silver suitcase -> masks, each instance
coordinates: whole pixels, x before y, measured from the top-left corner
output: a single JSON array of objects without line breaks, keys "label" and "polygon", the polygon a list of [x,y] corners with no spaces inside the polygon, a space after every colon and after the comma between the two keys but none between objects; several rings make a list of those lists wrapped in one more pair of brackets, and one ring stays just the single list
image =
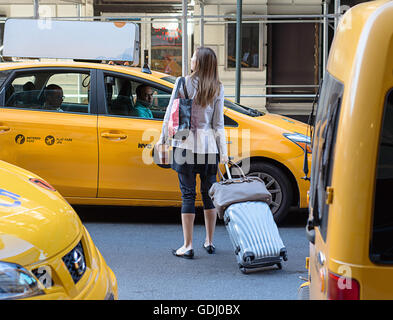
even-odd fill
[{"label": "silver suitcase", "polygon": [[231,205],[225,210],[224,217],[224,222],[234,248],[240,270],[244,273],[252,269],[257,269],[269,266],[277,265],[280,270],[282,267],[282,260],[287,261],[287,251],[280,236],[278,229],[268,204],[260,201],[247,201],[249,202],[236,203]]}]

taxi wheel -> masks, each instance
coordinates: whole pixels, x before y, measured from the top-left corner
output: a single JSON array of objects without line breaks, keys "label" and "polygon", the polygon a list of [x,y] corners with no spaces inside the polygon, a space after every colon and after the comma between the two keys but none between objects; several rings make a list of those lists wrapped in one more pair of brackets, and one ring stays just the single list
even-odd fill
[{"label": "taxi wheel", "polygon": [[285,173],[279,168],[270,163],[266,162],[261,162],[257,163],[250,163],[250,170],[247,176],[257,176],[263,180],[268,190],[272,195],[272,201],[270,206],[274,219],[277,224],[282,221],[286,216],[292,203],[293,191],[289,180]]}]

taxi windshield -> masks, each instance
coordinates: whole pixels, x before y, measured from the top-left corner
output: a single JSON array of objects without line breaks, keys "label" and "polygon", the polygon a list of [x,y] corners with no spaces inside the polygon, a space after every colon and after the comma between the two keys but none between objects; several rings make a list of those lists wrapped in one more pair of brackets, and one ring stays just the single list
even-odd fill
[{"label": "taxi windshield", "polygon": [[[224,106],[228,108],[243,114],[253,117],[257,117],[265,115],[265,113],[258,110],[235,103],[229,100],[225,99],[224,104]],[[161,78],[161,79],[169,82],[174,84],[176,81],[176,77],[172,76],[168,76]]]}]

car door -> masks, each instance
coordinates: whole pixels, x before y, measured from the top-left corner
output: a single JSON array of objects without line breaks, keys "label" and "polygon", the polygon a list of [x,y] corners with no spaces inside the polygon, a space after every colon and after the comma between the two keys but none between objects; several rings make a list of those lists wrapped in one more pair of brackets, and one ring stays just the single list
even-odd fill
[{"label": "car door", "polygon": [[98,155],[97,144],[97,120],[95,96],[95,70],[70,68],[32,68],[14,70],[3,85],[0,94],[1,101],[0,114],[0,159],[34,172],[49,182],[66,197],[97,197],[97,189]]},{"label": "car door", "polygon": [[[124,74],[104,71],[100,71],[97,79],[102,88],[97,91],[102,92],[100,100],[98,122],[99,156],[99,184],[98,197],[126,199],[155,200],[177,200],[181,201],[176,172],[170,169],[164,169],[156,165],[152,160],[151,154],[154,144],[158,139],[162,126],[162,121],[170,97],[171,89],[143,79]],[[142,118],[131,111],[135,107],[136,99],[135,91],[140,84],[145,84],[152,88],[154,93],[153,104],[149,107],[154,118]]]}]

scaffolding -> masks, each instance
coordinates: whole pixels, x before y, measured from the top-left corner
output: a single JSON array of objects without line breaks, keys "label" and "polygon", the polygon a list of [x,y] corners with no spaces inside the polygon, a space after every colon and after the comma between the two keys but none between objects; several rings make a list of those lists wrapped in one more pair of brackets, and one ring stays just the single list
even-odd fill
[{"label": "scaffolding", "polygon": [[[204,45],[205,34],[204,29],[205,25],[212,24],[236,24],[236,70],[235,95],[227,95],[227,97],[234,97],[236,102],[239,103],[241,98],[301,98],[314,99],[316,94],[241,94],[241,56],[242,52],[241,43],[242,24],[253,23],[265,24],[280,23],[311,23],[315,24],[319,23],[322,27],[322,37],[318,37],[319,41],[318,46],[323,49],[318,51],[320,55],[322,74],[319,75],[318,84],[312,85],[279,85],[265,84],[261,88],[318,88],[325,73],[328,55],[328,46],[329,28],[334,32],[337,28],[339,19],[342,14],[342,8],[340,4],[340,0],[334,0],[334,13],[328,14],[328,6],[331,0],[326,0],[322,1],[322,14],[299,14],[285,15],[281,14],[247,15],[242,15],[242,0],[237,0],[237,10],[236,14],[226,15],[204,15],[204,9],[205,5],[203,0],[199,0],[200,10],[200,14],[196,15],[188,12],[188,0],[182,0],[182,14],[161,15],[125,16],[81,16],[80,5],[77,16],[69,17],[39,17],[39,0],[33,0],[34,14],[33,18],[65,20],[117,21],[131,21],[143,24],[159,23],[160,22],[166,23],[175,22],[181,24],[182,28],[182,76],[188,74],[189,53],[188,36],[188,24],[192,23],[199,25],[200,41],[200,45]],[[0,23],[4,23],[7,18],[1,17]]]}]

